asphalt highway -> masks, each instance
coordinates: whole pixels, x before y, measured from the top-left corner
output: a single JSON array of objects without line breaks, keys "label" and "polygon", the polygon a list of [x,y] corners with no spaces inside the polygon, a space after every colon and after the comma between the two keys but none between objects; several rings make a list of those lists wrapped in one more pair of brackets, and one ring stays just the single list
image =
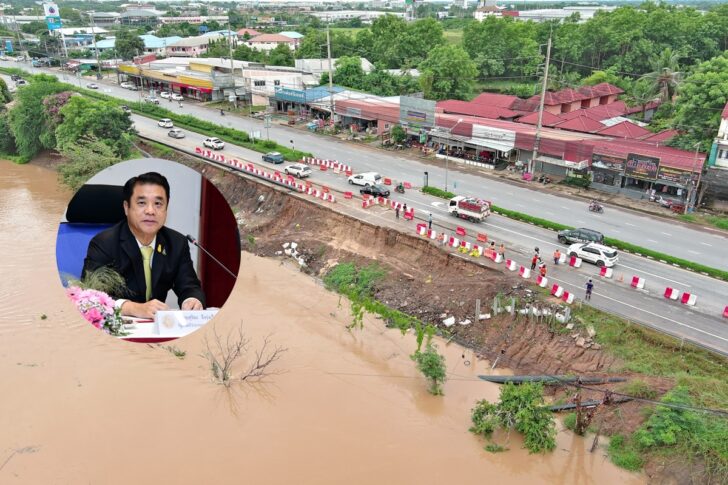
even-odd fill
[{"label": "asphalt highway", "polygon": [[[598,267],[585,262],[578,268],[561,265],[554,266],[551,256],[557,246],[563,253],[567,247],[558,242],[555,232],[493,214],[483,223],[470,223],[447,214],[446,201],[410,189],[404,195],[393,193],[390,199],[402,202],[415,209],[416,218],[424,222],[432,212],[434,229],[453,235],[457,226],[465,228],[469,236],[467,240],[474,242],[477,233],[486,233],[490,240],[506,244],[506,256],[528,267],[535,247],[539,247],[547,266],[550,284],[557,283],[580,298],[584,296],[584,285],[590,277],[596,282],[591,305],[724,354],[728,356],[728,321],[721,316],[723,309],[728,303],[728,283],[652,260],[625,253],[619,254],[620,260],[614,269],[612,278],[600,278]],[[350,190],[357,194],[360,187],[347,184],[345,175],[321,170],[314,166],[311,181],[315,184],[325,185],[339,192],[338,202],[332,208],[377,225],[396,227],[415,233],[415,223],[396,220],[392,210],[377,206],[366,209],[361,208],[360,200],[346,201],[339,193]],[[158,127],[155,120],[134,115],[135,126],[141,135],[193,153],[196,147],[202,147],[203,135],[187,131],[184,139],[173,139],[165,136],[168,130]],[[258,167],[269,171],[282,170],[285,165],[274,165],[261,161],[261,153],[227,144],[220,152],[227,158],[231,157],[256,163]],[[697,303],[693,308],[663,297],[666,286],[697,295]],[[645,279],[645,288],[640,290],[629,286],[634,275]]]},{"label": "asphalt highway", "polygon": [[[720,316],[728,301],[728,283],[723,282],[652,260],[623,253],[611,279],[598,277],[598,267],[585,263],[578,269],[550,264],[550,257],[556,247],[564,248],[557,240],[554,232],[495,215],[490,216],[484,224],[473,224],[455,219],[447,213],[445,201],[412,190],[403,195],[393,194],[392,198],[415,208],[417,217],[423,220],[432,212],[435,228],[453,233],[456,226],[464,227],[471,234],[486,232],[491,240],[506,243],[507,255],[523,265],[528,265],[535,246],[539,247],[548,265],[550,283],[556,282],[581,299],[586,280],[592,276],[596,284],[591,305],[728,355],[728,321]],[[484,170],[459,167],[450,162],[447,174],[442,163],[424,162],[274,124],[267,134],[279,143],[310,152],[320,158],[336,159],[352,166],[355,172],[376,171],[387,177],[422,185],[424,171],[429,171],[429,184],[444,188],[446,176],[448,189],[459,194],[476,196],[490,200],[499,206],[573,226],[594,228],[609,236],[717,268],[728,269],[728,239],[717,231],[700,230],[621,208],[607,207],[604,214],[588,213],[586,203],[489,178]],[[259,131],[266,137],[262,121],[234,116],[220,116],[217,111],[186,101],[182,106],[162,100],[162,106],[176,112],[191,114],[222,125],[248,131]],[[176,140],[166,136],[167,130],[156,127],[156,120],[134,115],[133,119],[140,134],[189,151],[202,144],[203,136],[190,131],[184,139]],[[389,226],[404,225],[404,221],[395,221],[392,211],[379,207],[362,209],[356,200],[348,204],[340,198],[335,208],[372,223]],[[343,175],[318,171],[314,168],[313,182],[327,185],[337,191],[352,190]],[[261,161],[261,153],[227,145],[222,154],[254,162],[271,170],[278,168]],[[688,307],[663,298],[667,286],[698,295],[696,307]],[[98,82],[103,93],[131,101],[140,100],[140,93],[119,88],[115,83]],[[631,288],[629,283],[634,275],[646,279],[645,290]],[[0,62],[4,66],[40,71],[14,62]],[[65,81],[78,84],[77,79],[69,75]],[[62,78],[57,71],[42,70]]]}]

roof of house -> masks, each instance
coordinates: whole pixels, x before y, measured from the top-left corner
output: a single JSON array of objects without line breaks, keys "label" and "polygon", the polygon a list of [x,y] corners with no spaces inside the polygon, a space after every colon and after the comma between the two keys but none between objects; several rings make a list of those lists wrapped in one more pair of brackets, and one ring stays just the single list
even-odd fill
[{"label": "roof of house", "polygon": [[601,105],[590,108],[576,110],[566,113],[561,113],[559,116],[563,119],[572,119],[581,116],[585,116],[594,120],[599,121],[623,115],[627,113],[628,109],[624,102],[619,100],[606,105]]},{"label": "roof of house", "polygon": [[589,98],[599,97],[607,95],[617,95],[625,93],[621,88],[618,87],[605,82],[590,86],[583,86],[577,89],[579,92],[586,97]]},{"label": "roof of house", "polygon": [[600,134],[612,137],[634,139],[640,139],[645,136],[649,136],[652,132],[629,121],[623,121],[623,122],[610,126],[598,132]]},{"label": "roof of house", "polygon": [[248,42],[255,43],[292,43],[296,40],[283,35],[277,34],[262,34],[252,38],[248,40]]},{"label": "roof of house", "polygon": [[168,44],[168,47],[189,47],[201,45],[209,45],[210,41],[214,40],[213,36],[208,36],[200,35],[202,36],[186,37],[181,39],[171,44]]},{"label": "roof of house", "polygon": [[470,103],[483,104],[505,108],[511,108],[511,106],[515,101],[519,99],[517,96],[512,95],[508,95],[496,93],[486,93],[482,93],[472,100]]},{"label": "roof of house", "polygon": [[279,35],[281,35],[292,38],[293,39],[300,39],[304,37],[304,35],[298,32],[292,31],[284,31],[279,33]]},{"label": "roof of house", "polygon": [[237,31],[238,36],[243,36],[247,33],[250,37],[253,37],[261,34],[262,33],[253,29],[246,28],[242,28]]},{"label": "roof of house", "polygon": [[[564,119],[545,110],[542,117],[542,126],[554,126],[565,121]],[[517,119],[518,122],[523,123],[534,125],[538,125],[538,112],[532,112]]]},{"label": "roof of house", "polygon": [[157,17],[163,14],[164,12],[154,10],[142,9],[130,9],[120,14],[120,18],[139,17]]},{"label": "roof of house", "polygon": [[513,119],[519,114],[509,109],[496,106],[489,106],[485,104],[481,104],[457,100],[446,100],[437,102],[436,107],[440,112],[447,113],[451,113],[469,115],[477,117],[496,119],[500,118],[505,119]]},{"label": "roof of house", "polygon": [[660,159],[660,165],[685,170],[693,170],[697,161],[704,162],[707,154],[699,153],[697,159],[694,152],[676,149],[670,147],[660,146],[641,140],[588,140],[584,142],[594,146],[594,152],[599,154],[613,156],[625,159],[631,153],[639,153],[640,155],[656,157]]},{"label": "roof of house", "polygon": [[651,143],[655,143],[660,144],[668,141],[679,134],[679,130],[669,129],[656,133],[651,133],[641,138],[642,140],[647,141]]},{"label": "roof of house", "polygon": [[602,123],[586,116],[578,116],[556,125],[556,128],[587,133],[595,133],[606,127]]},{"label": "roof of house", "polygon": [[163,48],[167,46],[175,43],[183,38],[179,36],[173,36],[161,38],[153,35],[146,34],[138,36],[144,41],[145,48]]}]

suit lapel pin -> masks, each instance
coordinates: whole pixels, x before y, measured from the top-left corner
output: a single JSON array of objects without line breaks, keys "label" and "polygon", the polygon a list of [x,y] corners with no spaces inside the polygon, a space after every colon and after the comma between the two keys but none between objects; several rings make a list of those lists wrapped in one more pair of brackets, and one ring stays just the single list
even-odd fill
[{"label": "suit lapel pin", "polygon": [[157,247],[157,252],[165,256],[166,256],[166,251],[160,243]]}]

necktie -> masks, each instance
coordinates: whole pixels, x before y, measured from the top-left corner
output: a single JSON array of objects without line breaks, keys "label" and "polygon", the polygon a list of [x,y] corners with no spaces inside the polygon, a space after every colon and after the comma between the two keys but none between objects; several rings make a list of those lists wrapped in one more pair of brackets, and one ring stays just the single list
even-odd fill
[{"label": "necktie", "polygon": [[140,248],[143,258],[143,265],[146,287],[146,301],[150,300],[152,293],[152,287],[151,264],[151,257],[153,252],[153,248],[149,246],[144,246]]}]

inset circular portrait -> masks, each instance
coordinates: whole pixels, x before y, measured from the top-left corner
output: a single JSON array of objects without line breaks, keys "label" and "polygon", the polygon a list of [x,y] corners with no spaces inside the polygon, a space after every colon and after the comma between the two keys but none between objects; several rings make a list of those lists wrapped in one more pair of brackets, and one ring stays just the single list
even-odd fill
[{"label": "inset circular portrait", "polygon": [[56,245],[56,257],[59,273],[68,296],[86,321],[101,331],[127,341],[151,343],[167,341],[186,336],[209,322],[226,301],[233,289],[240,266],[241,250],[237,222],[229,205],[217,188],[199,172],[176,162],[152,158],[126,161],[112,166],[93,176],[72,198],[60,223]]}]

